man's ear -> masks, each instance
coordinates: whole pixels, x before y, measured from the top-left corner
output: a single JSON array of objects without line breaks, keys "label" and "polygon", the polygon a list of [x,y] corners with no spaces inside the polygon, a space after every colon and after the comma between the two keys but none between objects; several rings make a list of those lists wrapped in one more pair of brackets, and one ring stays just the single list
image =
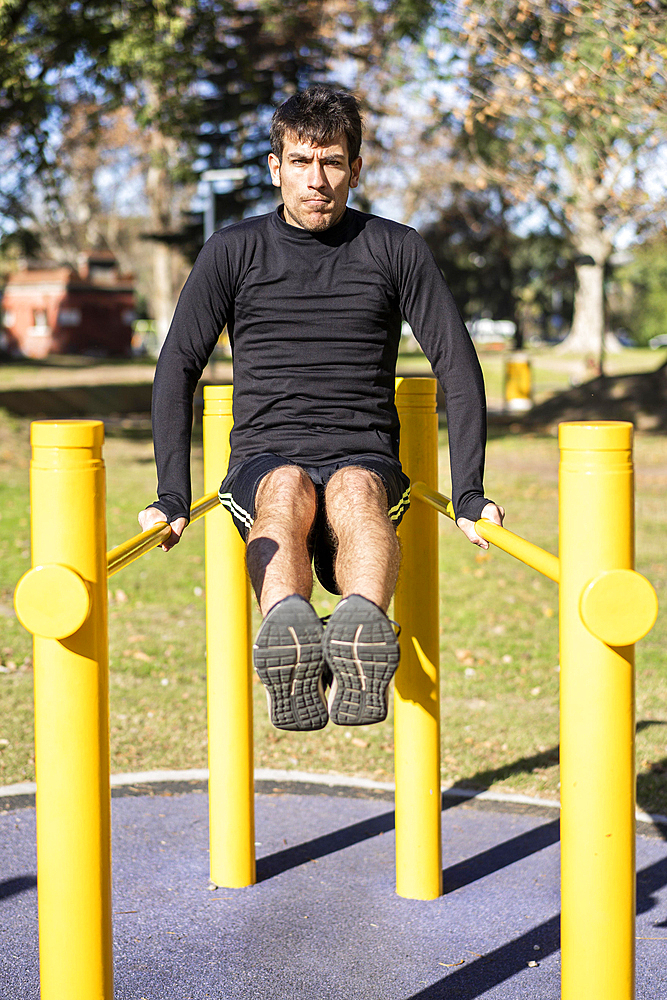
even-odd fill
[{"label": "man's ear", "polygon": [[360,174],[363,162],[361,157],[358,157],[351,165],[351,175],[349,184],[350,188],[355,188],[358,186]]},{"label": "man's ear", "polygon": [[273,153],[268,154],[268,163],[273,186],[277,187],[281,187],[280,172],[281,163],[277,156]]}]

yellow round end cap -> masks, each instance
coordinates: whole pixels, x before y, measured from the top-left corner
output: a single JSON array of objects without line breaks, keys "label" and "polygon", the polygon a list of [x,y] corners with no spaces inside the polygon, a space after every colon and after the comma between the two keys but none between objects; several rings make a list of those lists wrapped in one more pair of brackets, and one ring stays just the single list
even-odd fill
[{"label": "yellow round end cap", "polygon": [[29,632],[42,637],[60,639],[70,636],[84,624],[90,611],[90,595],[86,583],[77,572],[64,565],[53,564],[31,568],[18,582],[14,597],[14,605],[18,619]]},{"label": "yellow round end cap", "polygon": [[431,377],[411,376],[406,377],[398,376],[395,380],[395,389],[400,395],[417,396],[421,395],[434,396],[437,389],[437,384],[436,379]]},{"label": "yellow round end cap", "polygon": [[56,448],[101,448],[104,442],[104,424],[101,420],[87,419],[68,419],[64,420],[50,420],[32,421],[31,426],[31,442],[33,447]]},{"label": "yellow round end cap", "polygon": [[233,385],[221,385],[219,386],[206,386],[203,388],[204,412],[207,415],[221,415],[228,416],[232,415],[233,395]]},{"label": "yellow round end cap", "polygon": [[417,410],[421,411],[425,409],[431,412],[435,412],[437,399],[437,383],[434,378],[418,377],[396,377],[395,382],[395,394],[397,403],[402,410]]},{"label": "yellow round end cap", "polygon": [[578,451],[617,450],[626,450],[632,447],[633,435],[633,423],[626,421],[567,421],[560,424],[558,428],[559,444],[561,449]]},{"label": "yellow round end cap", "polygon": [[645,636],[655,624],[658,611],[658,602],[654,588],[646,578],[631,570],[619,569],[604,572],[590,582],[583,591],[580,602],[580,613],[585,626],[595,636],[610,646],[624,646],[633,644]]}]

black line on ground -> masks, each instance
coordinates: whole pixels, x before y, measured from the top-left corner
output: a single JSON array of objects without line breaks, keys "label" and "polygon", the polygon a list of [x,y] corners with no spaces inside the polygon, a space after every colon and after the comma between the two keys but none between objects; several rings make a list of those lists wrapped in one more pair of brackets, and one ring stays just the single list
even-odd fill
[{"label": "black line on ground", "polygon": [[0,882],[0,900],[6,899],[14,895],[33,889],[37,886],[37,879],[36,875],[25,875],[8,879]]},{"label": "black line on ground", "polygon": [[467,885],[557,843],[559,839],[559,819],[551,822],[524,833],[447,868],[443,872],[443,892],[448,893]]}]

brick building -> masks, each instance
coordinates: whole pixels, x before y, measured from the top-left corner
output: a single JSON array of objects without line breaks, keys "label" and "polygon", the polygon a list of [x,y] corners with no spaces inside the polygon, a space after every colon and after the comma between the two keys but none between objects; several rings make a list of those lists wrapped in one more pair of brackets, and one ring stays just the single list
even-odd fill
[{"label": "brick building", "polygon": [[12,355],[39,359],[51,354],[87,354],[101,356],[129,356],[131,350],[132,326],[135,316],[135,297],[132,277],[119,274],[117,262],[111,253],[102,252],[89,255],[78,271],[71,267],[53,267],[42,264],[28,267],[11,275],[6,284],[2,298],[2,319],[5,349]]}]

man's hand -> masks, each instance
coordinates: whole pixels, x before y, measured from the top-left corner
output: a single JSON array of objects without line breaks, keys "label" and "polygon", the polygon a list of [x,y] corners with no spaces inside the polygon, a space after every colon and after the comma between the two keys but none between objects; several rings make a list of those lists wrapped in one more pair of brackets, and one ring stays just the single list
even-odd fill
[{"label": "man's hand", "polygon": [[[457,519],[456,523],[470,541],[483,549],[488,549],[489,543],[478,534],[475,529],[475,521],[462,517]],[[488,520],[502,527],[505,512],[504,508],[492,503],[488,503],[483,509],[481,513],[481,518]]]},{"label": "man's hand", "polygon": [[[161,522],[167,522],[166,514],[154,507],[149,507],[139,512],[138,518],[142,531],[146,530]],[[187,518],[181,517],[170,523],[171,530],[171,534],[169,538],[161,544],[161,548],[166,552],[179,542],[182,533],[188,523]]]}]

